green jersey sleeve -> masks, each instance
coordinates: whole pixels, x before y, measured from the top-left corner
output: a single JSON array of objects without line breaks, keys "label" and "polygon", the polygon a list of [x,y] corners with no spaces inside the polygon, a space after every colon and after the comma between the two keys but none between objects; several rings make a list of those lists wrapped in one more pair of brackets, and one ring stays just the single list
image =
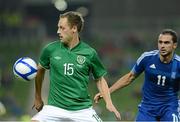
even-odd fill
[{"label": "green jersey sleeve", "polygon": [[94,78],[97,79],[107,74],[107,72],[104,67],[100,60],[100,58],[99,58],[97,53],[98,52],[94,51],[91,62],[92,69],[92,73]]},{"label": "green jersey sleeve", "polygon": [[47,46],[45,47],[44,47],[41,53],[40,57],[40,61],[39,62],[41,66],[47,69],[51,68],[50,67],[50,52],[48,48],[48,46]]}]

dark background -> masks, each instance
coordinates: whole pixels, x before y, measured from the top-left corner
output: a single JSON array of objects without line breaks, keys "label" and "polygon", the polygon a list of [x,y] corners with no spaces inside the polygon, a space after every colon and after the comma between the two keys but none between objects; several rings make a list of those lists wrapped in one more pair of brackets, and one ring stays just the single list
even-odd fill
[{"label": "dark background", "polygon": [[[21,81],[14,77],[12,68],[15,61],[21,57],[32,57],[37,63],[38,61],[39,53],[43,46],[51,41],[58,39],[57,33],[57,24],[60,14],[71,10],[83,13],[85,21],[85,26],[84,30],[81,34],[82,39],[97,50],[104,64],[108,71],[107,80],[110,87],[120,76],[121,76],[129,71],[142,52],[157,49],[157,38],[162,29],[167,28],[172,28],[180,35],[180,0],[174,0],[110,0],[65,0],[67,1],[59,0],[61,3],[59,6],[66,2],[67,8],[61,11],[56,8],[54,4],[57,0],[0,0],[0,120],[20,120],[24,121],[28,120],[37,112],[31,109],[34,99],[34,81],[26,82]],[[112,94],[113,103],[122,114],[122,120],[134,120],[137,110],[137,106],[141,99],[141,87],[143,80],[143,74],[129,86]],[[103,120],[107,120],[111,121],[115,119],[114,115],[105,109],[105,105],[102,99],[99,104],[94,106],[97,112]],[[48,82],[48,71],[43,86],[43,98],[46,104],[47,101],[48,89],[49,80]],[[96,87],[95,82],[91,81],[89,85],[89,90],[92,97],[98,92]],[[175,51],[179,54],[179,48]]]}]

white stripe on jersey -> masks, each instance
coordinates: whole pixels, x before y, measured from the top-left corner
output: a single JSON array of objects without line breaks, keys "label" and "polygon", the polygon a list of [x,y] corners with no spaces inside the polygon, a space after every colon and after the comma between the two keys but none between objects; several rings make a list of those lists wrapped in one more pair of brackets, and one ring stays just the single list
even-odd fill
[{"label": "white stripe on jersey", "polygon": [[179,57],[176,53],[175,55],[175,59],[180,62],[180,55]]},{"label": "white stripe on jersey", "polygon": [[158,54],[160,52],[157,50],[152,50],[154,51],[145,52],[139,57],[137,61],[137,65],[139,65],[139,64],[142,60],[143,59],[148,56],[150,56]]}]

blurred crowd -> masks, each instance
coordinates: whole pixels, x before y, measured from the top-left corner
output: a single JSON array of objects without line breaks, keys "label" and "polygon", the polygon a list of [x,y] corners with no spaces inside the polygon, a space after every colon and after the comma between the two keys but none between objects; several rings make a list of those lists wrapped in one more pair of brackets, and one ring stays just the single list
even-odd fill
[{"label": "blurred crowd", "polygon": [[[57,11],[52,4],[48,3],[48,5],[34,5],[32,4],[26,7],[13,1],[13,3],[9,4],[13,0],[2,1],[0,8],[1,8],[0,15],[0,120],[30,120],[31,105],[29,101],[33,101],[30,96],[34,93],[32,91],[34,83],[32,82],[27,83],[21,82],[14,77],[12,70],[14,62],[21,57],[27,56],[32,58],[38,62],[39,50],[48,42],[59,38],[56,33],[57,29],[57,20],[61,12]],[[126,19],[116,18],[100,17],[104,15],[103,13],[98,19],[96,12],[92,10],[91,14],[85,17],[86,24],[85,28],[86,28],[82,35],[83,40],[85,41],[97,50],[104,64],[108,71],[107,79],[109,84],[110,85],[127,71],[131,69],[136,59],[142,52],[154,49],[156,49],[156,34],[163,28],[173,28],[180,34],[179,26],[180,26],[179,22],[174,19],[170,20],[156,19],[151,18],[151,20],[145,19],[140,20],[134,17],[131,22],[129,18],[125,16]],[[120,94],[112,95],[113,99],[118,96],[122,101],[121,105],[119,105],[118,100],[114,100],[116,105],[123,109],[119,109],[122,113],[123,120],[133,120],[136,111],[137,105],[136,103],[140,100],[140,94],[139,83],[127,89],[126,95]],[[111,115],[105,117],[103,104],[96,105],[96,109],[101,116],[108,120],[107,118],[111,119]],[[78,6],[78,3],[72,5],[69,10],[75,10],[74,6]],[[131,99],[134,104],[130,106]],[[93,95],[97,91],[91,91]],[[94,6],[98,8],[98,7],[96,3]],[[96,15],[96,16],[93,16],[93,11]],[[105,5],[109,5],[107,1]],[[92,9],[93,5],[89,8]],[[103,9],[100,6],[99,9]],[[108,26],[107,29],[104,27]],[[117,19],[120,21],[115,21]]]}]

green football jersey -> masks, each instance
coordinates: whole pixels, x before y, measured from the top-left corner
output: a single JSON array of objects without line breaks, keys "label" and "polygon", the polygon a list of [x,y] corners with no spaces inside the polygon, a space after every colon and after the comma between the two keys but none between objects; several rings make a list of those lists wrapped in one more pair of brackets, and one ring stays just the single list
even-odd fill
[{"label": "green football jersey", "polygon": [[50,69],[50,87],[48,99],[48,104],[69,110],[80,110],[92,106],[92,102],[89,95],[88,91],[88,87],[89,77],[92,72],[94,78],[97,79],[103,76],[107,73],[102,64],[95,50],[85,43],[81,41],[80,42],[79,44],[74,47],[75,48],[70,49],[60,41],[56,41],[47,45],[43,50],[40,57],[40,63],[44,68],[49,69]]}]

